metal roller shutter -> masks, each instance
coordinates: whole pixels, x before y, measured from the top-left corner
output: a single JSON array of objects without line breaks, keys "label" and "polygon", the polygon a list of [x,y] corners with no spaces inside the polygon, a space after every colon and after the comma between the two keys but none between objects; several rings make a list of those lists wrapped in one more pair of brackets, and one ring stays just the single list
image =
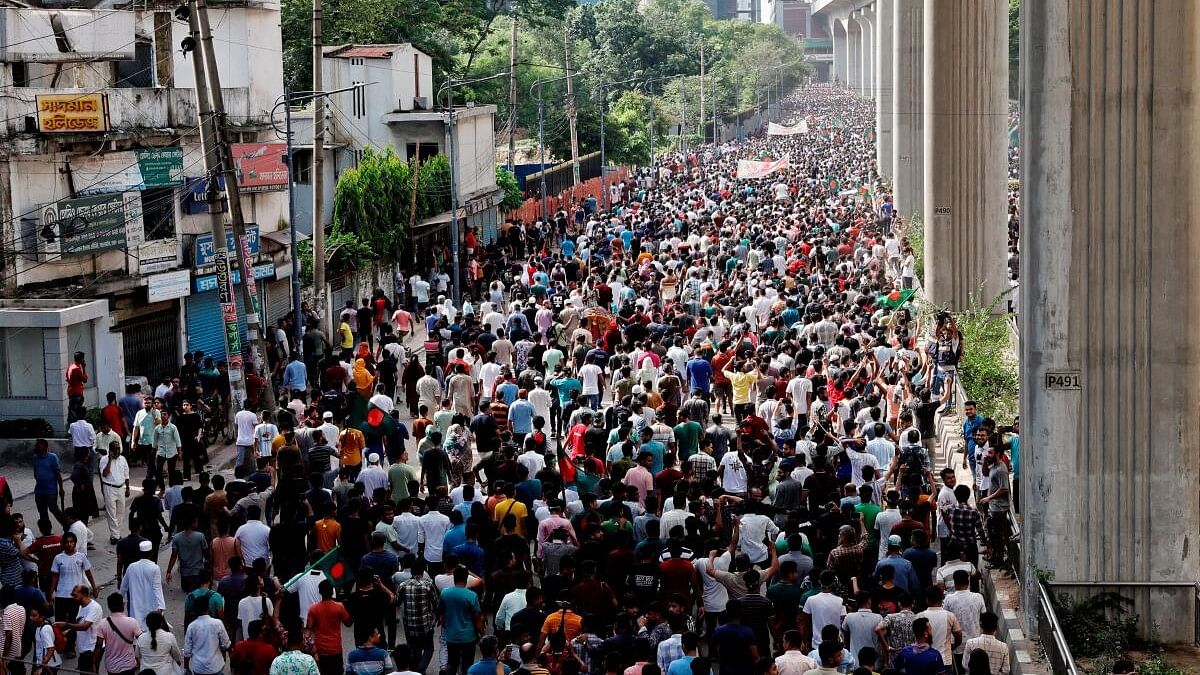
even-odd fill
[{"label": "metal roller shutter", "polygon": [[267,325],[272,327],[276,325],[279,318],[291,313],[293,309],[290,280],[276,280],[267,285],[267,301],[266,305],[267,311]]},{"label": "metal roller shutter", "polygon": [[[213,356],[215,361],[225,360],[226,355],[220,306],[217,292],[208,292],[187,297],[187,335],[188,351],[202,350],[207,355]],[[240,288],[236,294],[239,322],[239,333],[243,348],[247,348],[247,330],[245,320],[245,309]]]}]

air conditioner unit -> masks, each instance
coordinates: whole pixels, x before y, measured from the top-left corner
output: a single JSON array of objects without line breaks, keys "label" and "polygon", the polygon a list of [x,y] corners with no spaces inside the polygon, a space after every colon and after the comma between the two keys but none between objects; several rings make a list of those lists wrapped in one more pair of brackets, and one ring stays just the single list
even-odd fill
[{"label": "air conditioner unit", "polygon": [[413,97],[413,104],[415,108],[423,110],[430,110],[430,102],[428,97]]}]

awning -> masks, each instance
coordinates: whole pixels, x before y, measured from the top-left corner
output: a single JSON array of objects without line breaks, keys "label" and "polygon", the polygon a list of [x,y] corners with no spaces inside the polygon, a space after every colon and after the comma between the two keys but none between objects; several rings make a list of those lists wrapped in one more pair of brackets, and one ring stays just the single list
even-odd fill
[{"label": "awning", "polygon": [[[270,242],[264,248],[269,252],[273,252],[290,249],[291,243],[289,230],[278,231],[260,234],[260,241]],[[300,242],[308,240],[310,236],[298,230],[296,233],[296,241]]]}]

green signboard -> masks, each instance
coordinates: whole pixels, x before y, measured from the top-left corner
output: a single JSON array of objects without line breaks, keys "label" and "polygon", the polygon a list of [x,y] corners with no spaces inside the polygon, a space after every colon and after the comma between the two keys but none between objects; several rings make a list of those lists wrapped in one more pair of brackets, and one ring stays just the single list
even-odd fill
[{"label": "green signboard", "polygon": [[92,195],[59,201],[41,206],[41,217],[42,227],[39,233],[43,252],[70,255],[89,254],[126,247],[129,232],[135,233],[139,241],[142,225],[141,202],[139,192]]},{"label": "green signboard", "polygon": [[147,148],[137,150],[137,160],[143,180],[143,189],[149,189],[167,187],[176,187],[184,185],[183,172],[183,153],[181,148],[173,147]]}]

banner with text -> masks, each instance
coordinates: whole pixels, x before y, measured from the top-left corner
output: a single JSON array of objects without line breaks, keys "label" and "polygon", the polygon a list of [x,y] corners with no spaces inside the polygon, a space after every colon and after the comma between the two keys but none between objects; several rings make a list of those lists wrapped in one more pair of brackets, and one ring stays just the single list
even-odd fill
[{"label": "banner with text", "polygon": [[785,126],[772,122],[768,126],[768,135],[777,136],[783,136],[804,134],[808,133],[808,128],[807,121],[802,119],[797,125],[790,127]]},{"label": "banner with text", "polygon": [[742,179],[752,179],[763,178],[776,172],[788,169],[790,165],[790,153],[779,159],[768,161],[739,160],[737,166],[737,178]]}]

